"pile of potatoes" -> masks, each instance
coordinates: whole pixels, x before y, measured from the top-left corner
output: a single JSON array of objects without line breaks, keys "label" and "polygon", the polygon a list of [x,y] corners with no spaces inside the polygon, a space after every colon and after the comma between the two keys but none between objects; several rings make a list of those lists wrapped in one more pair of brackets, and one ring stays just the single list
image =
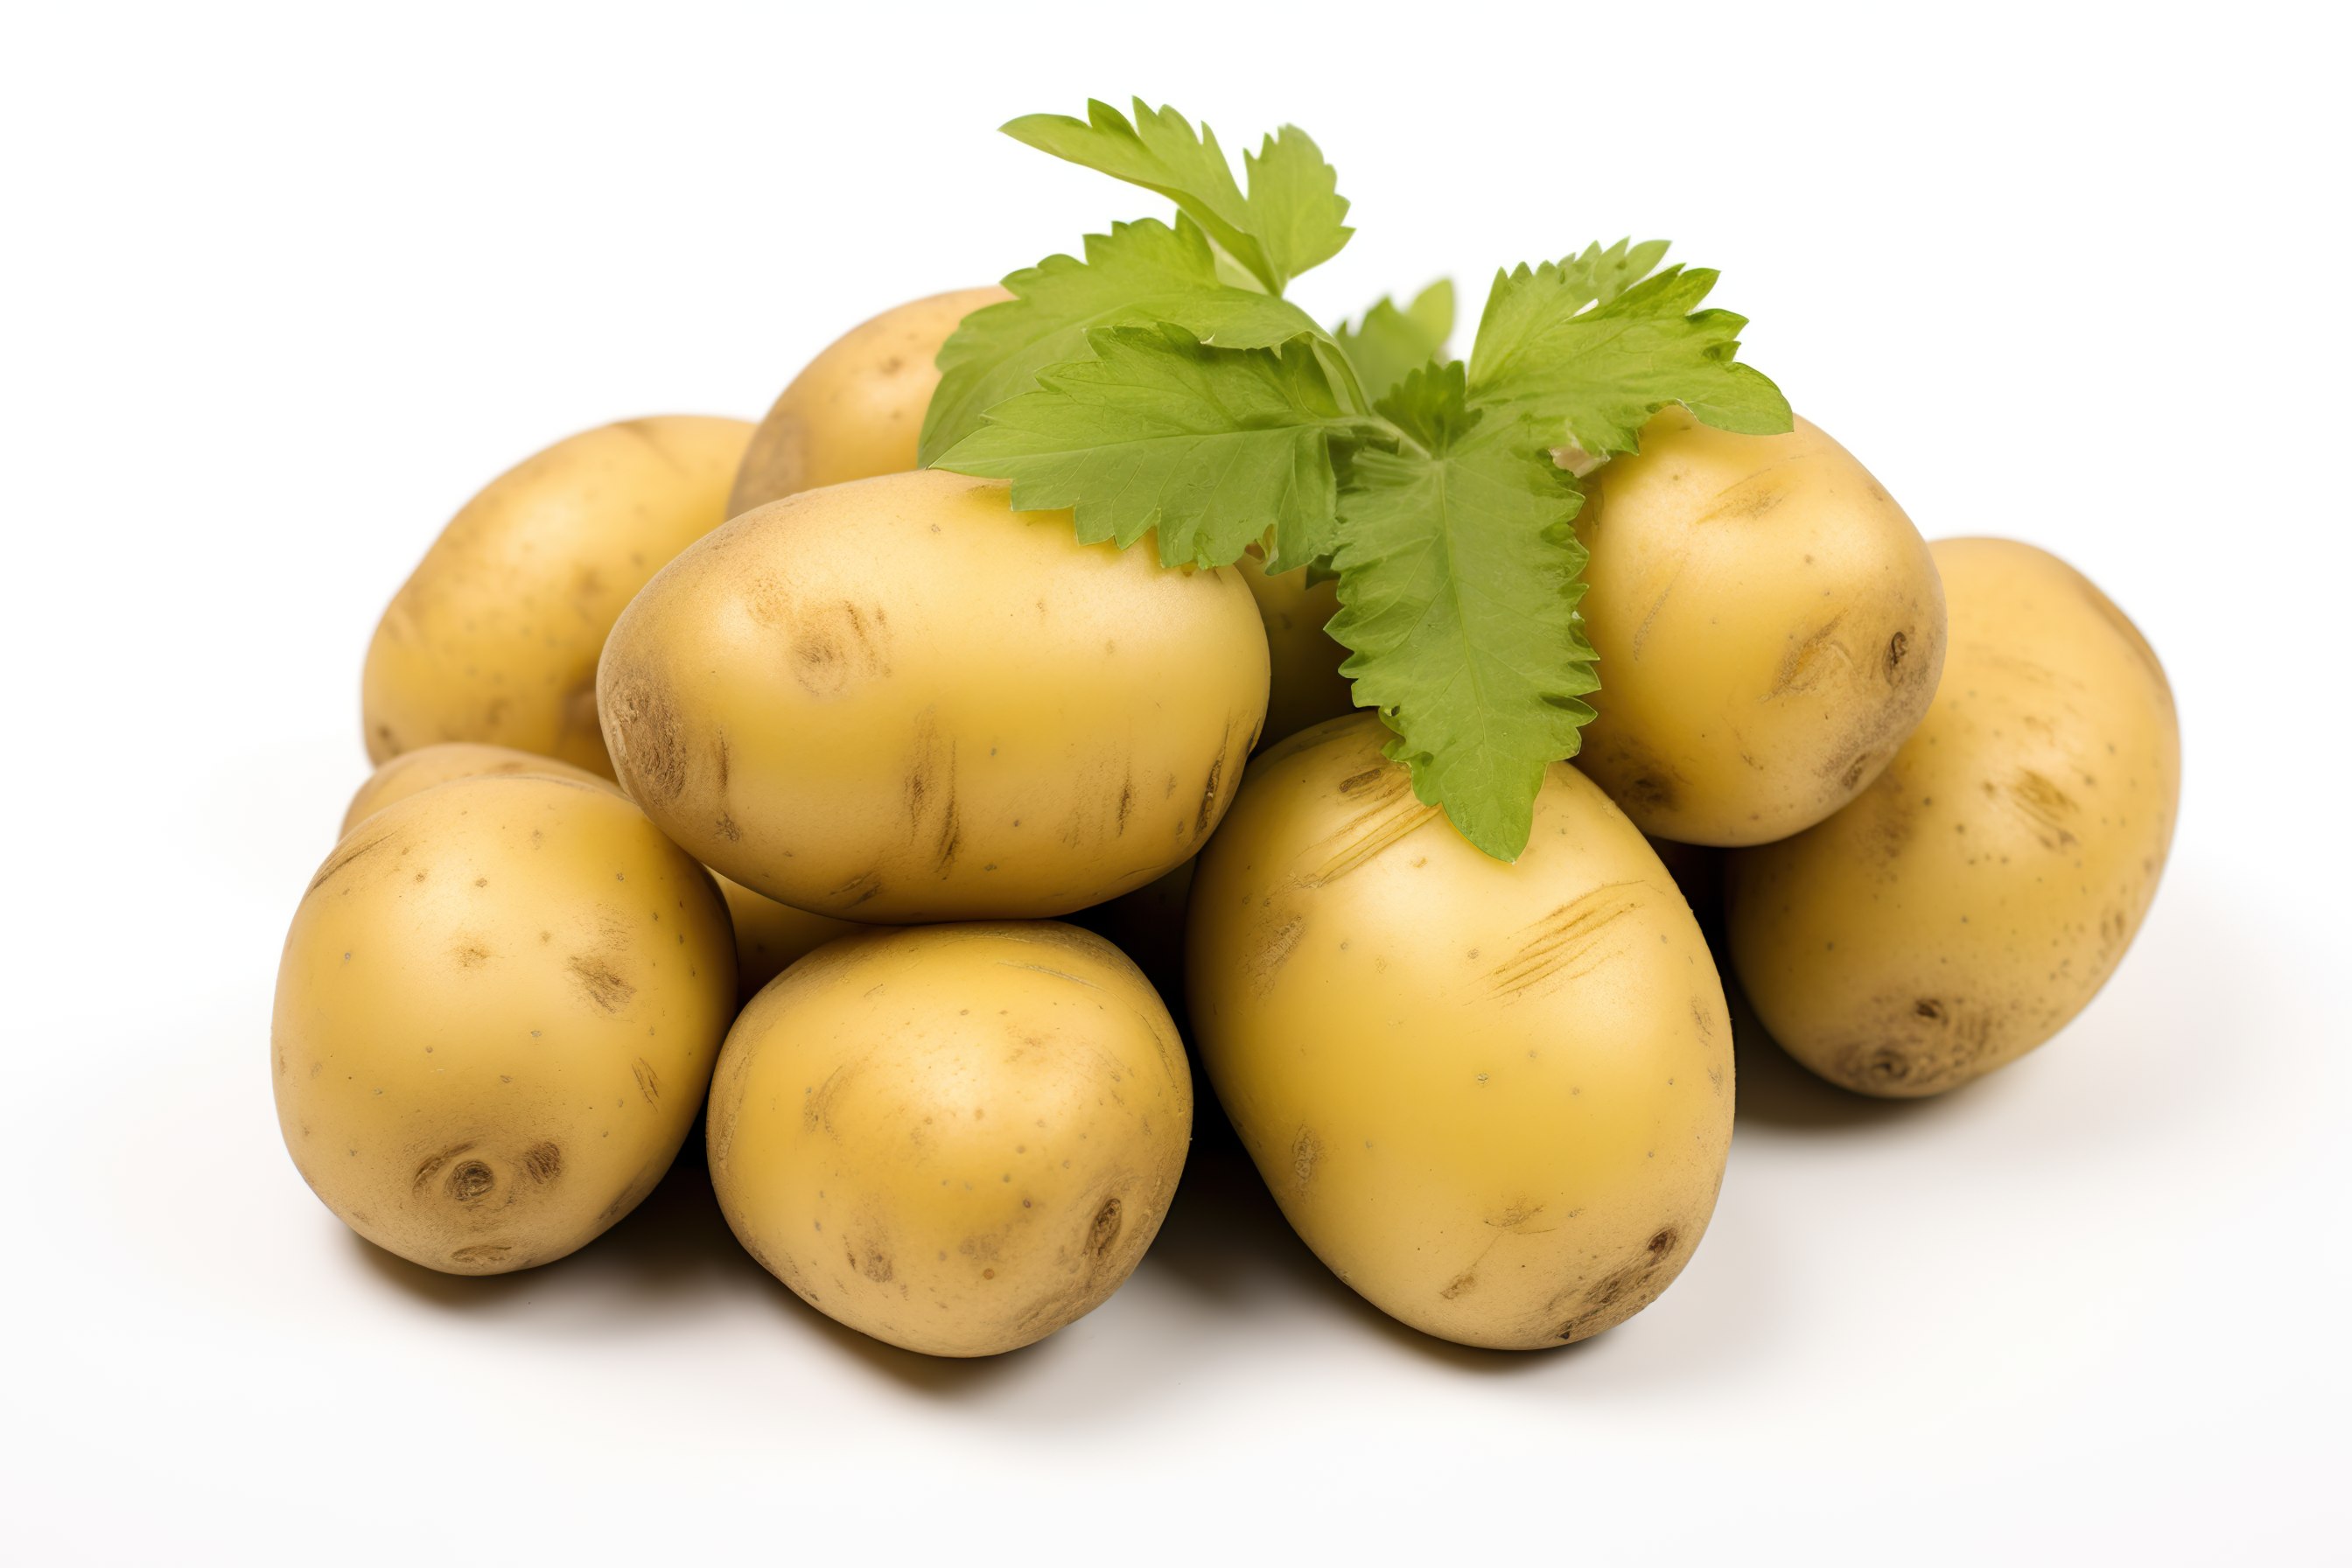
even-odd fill
[{"label": "pile of potatoes", "polygon": [[644,418],[574,436],[502,475],[459,511],[390,605],[367,653],[362,707],[374,763],[288,933],[272,1022],[273,1078],[285,1143],[317,1194],[361,1237],[430,1268],[488,1275],[550,1262],[593,1240],[654,1189],[703,1116],[710,1179],[748,1252],[819,1311],[894,1345],[965,1357],[1031,1344],[1099,1304],[1135,1269],[1171,1206],[1193,1130],[1191,1046],[1288,1222],[1332,1271],[1387,1314],[1448,1341],[1523,1350],[1585,1339],[1640,1311],[1682,1271],[1710,1221],[1733,1127],[1733,1035],[1717,952],[1773,1039],[1825,1079],[1874,1096],[1947,1091],[2045,1042],[2090,1001],[2139,928],[2167,856],[2179,795],[2179,730],[2162,667],[2126,617],[2080,574],[2031,545],[1982,538],[1926,543],[1895,500],[1825,433],[1730,436],[1670,408],[1590,485],[1586,617],[1604,682],[1580,757],[1551,767],[1518,861],[1486,858],[1423,801],[1339,675],[1331,585],[1077,542],[1066,514],[1015,513],[998,485],[913,467],[940,343],[993,289],[919,300],[855,329],[806,367],[758,426],[723,418]]}]

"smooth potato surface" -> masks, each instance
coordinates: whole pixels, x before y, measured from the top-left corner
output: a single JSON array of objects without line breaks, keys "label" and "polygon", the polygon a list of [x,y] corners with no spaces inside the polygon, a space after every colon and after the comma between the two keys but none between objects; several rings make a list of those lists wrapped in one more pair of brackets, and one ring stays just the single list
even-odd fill
[{"label": "smooth potato surface", "polygon": [[1250,556],[1235,565],[1255,599],[1268,642],[1271,664],[1270,694],[1261,745],[1269,745],[1312,725],[1351,712],[1355,707],[1350,682],[1339,673],[1348,651],[1323,630],[1338,611],[1335,580],[1309,585],[1305,568],[1272,575],[1263,572],[1261,561]]},{"label": "smooth potato surface", "polygon": [[546,756],[501,746],[464,742],[443,742],[406,752],[380,765],[355,793],[341,823],[341,835],[345,836],[370,815],[425,790],[459,778],[527,775],[562,778],[611,790],[616,787],[608,778]]},{"label": "smooth potato surface", "polygon": [[732,485],[727,510],[730,517],[805,489],[912,469],[917,466],[919,437],[931,395],[940,377],[934,363],[942,344],[969,311],[1012,297],[993,286],[947,292],[903,304],[866,321],[826,347],[787,385],[753,434]]},{"label": "smooth potato surface", "polygon": [[1068,913],[1144,884],[1191,856],[1223,815],[1264,717],[1268,658],[1255,606],[1237,573],[1161,568],[1152,549],[1078,544],[1067,513],[1013,513],[1003,486],[924,470],[804,492],[743,515],[681,555],[631,605],[614,632],[599,680],[604,720],[624,785],[672,837],[726,877],[795,908],[872,923]]},{"label": "smooth potato surface", "polygon": [[1192,1090],[1183,1053],[1165,1008],[1131,963],[1092,934],[1050,921],[941,926],[849,937],[818,950],[755,997],[730,1033],[712,1092],[708,1136],[712,1179],[729,1223],[755,1258],[812,1305],[855,1330],[908,1349],[951,1357],[995,1354],[1040,1340],[1101,1303],[1131,1272],[1160,1226],[1181,1174],[1190,1134]]},{"label": "smooth potato surface", "polygon": [[453,518],[389,606],[369,647],[362,685],[368,757],[376,764],[424,745],[450,742],[487,742],[546,755],[610,777],[611,766],[598,728],[593,683],[603,642],[625,605],[678,551],[724,521],[726,492],[752,427],[741,420],[665,416],[603,426],[557,443],[497,479]]},{"label": "smooth potato surface", "polygon": [[1731,961],[1763,1024],[1786,1050],[1827,1079],[1869,1094],[1914,1097],[1949,1089],[2015,1059],[2046,1040],[2080,1012],[2113,972],[2146,916],[2167,856],[2178,811],[2180,760],[2178,721],[2168,680],[2150,646],[2106,596],[2068,564],[2032,546],[1997,539],[1955,539],[1934,546],[1951,618],[1949,649],[1935,704],[1885,771],[1859,799],[1804,835],[1727,857],[1726,895]]},{"label": "smooth potato surface", "polygon": [[815,948],[840,936],[877,928],[809,912],[772,900],[718,873],[713,874],[728,909],[735,935],[740,994],[747,1001],[778,973]]},{"label": "smooth potato surface", "polygon": [[1470,1345],[1528,1350],[1588,1338],[1630,1317],[1662,1293],[1691,1257],[1711,1216],[1732,1132],[1733,1058],[1723,988],[1685,899],[1641,835],[1595,785],[1564,763],[1552,767],[1538,800],[1528,850],[1511,865],[1486,858],[1412,794],[1407,771],[1380,755],[1387,730],[1370,712],[1303,731],[1255,762],[1238,803],[1195,867],[1185,955],[1193,1037],[1223,1107],[1293,1227],[1337,1275],[1385,1312],[1426,1332]]},{"label": "smooth potato surface", "polygon": [[509,775],[450,781],[370,815],[327,858],[297,910],[282,956],[272,1025],[273,1075],[282,1134],[298,1168],[327,1205],[367,1240],[426,1267],[452,1273],[495,1274],[548,1262],[584,1245],[635,1206],[667,1171],[696,1115],[735,1005],[732,948],[725,910],[707,875],[608,785]]},{"label": "smooth potato surface", "polygon": [[1944,607],[1929,551],[1899,506],[1843,447],[1802,418],[1790,435],[1754,437],[1707,428],[1677,405],[1657,414],[1644,428],[1639,455],[1616,458],[1598,473],[1576,531],[1591,552],[1582,608],[1601,681],[1578,762],[1649,836],[1712,846],[1752,845],[1785,837],[1823,819],[1869,784],[1927,708],[1944,654]]}]

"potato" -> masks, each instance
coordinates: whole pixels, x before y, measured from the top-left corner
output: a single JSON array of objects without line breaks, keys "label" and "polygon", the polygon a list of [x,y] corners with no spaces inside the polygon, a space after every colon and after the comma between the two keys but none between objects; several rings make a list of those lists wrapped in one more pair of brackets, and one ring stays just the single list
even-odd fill
[{"label": "potato", "polygon": [[714,877],[729,910],[735,937],[739,994],[747,1001],[778,973],[816,947],[843,935],[875,929],[796,909],[763,896],[716,872]]},{"label": "potato", "polygon": [[[426,789],[460,777],[525,774],[565,778],[619,793],[612,782],[558,761],[504,747],[463,743],[442,743],[403,754],[380,767],[355,795],[343,821],[344,835],[375,811]],[[794,960],[821,943],[866,927],[791,908],[713,874],[730,914],[735,942],[739,992],[746,999]]]},{"label": "potato", "polygon": [[945,292],[900,305],[861,324],[823,350],[778,396],[744,451],[727,507],[730,518],[801,490],[915,468],[920,428],[940,374],[934,363],[943,342],[969,311],[1012,297],[998,287]]},{"label": "potato", "polygon": [[1934,545],[1950,613],[1949,652],[1934,705],[1889,766],[1860,798],[1803,836],[1727,856],[1726,895],[1730,960],[1766,1028],[1795,1058],[1829,1080],[1868,1094],[1913,1097],[1945,1091],[2013,1060],[2050,1038],[2088,1003],[2120,961],[2146,915],[2168,850],[2178,809],[2180,760],[2178,720],[2167,678],[2148,643],[2098,588],[2060,560],[2030,545],[1995,539],[1956,539]]},{"label": "potato", "polygon": [[1528,1350],[1591,1337],[1654,1300],[1689,1260],[1711,1216],[1732,1132],[1734,1058],[1723,991],[1699,928],[1656,854],[1599,788],[1565,763],[1552,766],[1538,798],[1528,848],[1515,864],[1488,859],[1413,795],[1408,772],[1380,754],[1387,731],[1370,711],[1295,735],[1255,762],[1234,811],[1196,863],[1187,937],[1188,994],[1195,1041],[1222,1104],[1294,1229],[1339,1277],[1386,1313],[1425,1332],[1470,1345]]},{"label": "potato", "polygon": [[1255,599],[1269,646],[1271,667],[1269,703],[1261,745],[1270,745],[1303,729],[1355,710],[1351,683],[1339,673],[1348,651],[1323,630],[1339,610],[1334,580],[1308,585],[1306,568],[1271,575],[1262,571],[1260,560],[1251,556],[1235,566]]},{"label": "potato", "polygon": [[695,1118],[735,1004],[733,957],[725,910],[706,874],[610,787],[551,777],[490,776],[447,782],[373,813],[328,857],[298,909],[283,951],[272,1024],[274,1081],[282,1134],[297,1166],[326,1205],[367,1240],[427,1268],[460,1274],[502,1273],[550,1261],[582,1247],[631,1210],[665,1173]]},{"label": "potato", "polygon": [[612,770],[597,725],[593,680],[603,643],[619,612],[654,573],[682,548],[725,520],[725,493],[751,428],[742,420],[669,416],[606,426],[562,441],[499,477],[458,511],[392,602],[369,646],[362,686],[367,754],[376,764],[436,742],[488,742],[553,757],[609,777]]},{"label": "potato", "polygon": [[624,785],[673,838],[725,876],[795,908],[871,922],[1058,915],[1149,882],[1190,856],[1223,816],[1265,714],[1267,645],[1239,573],[1161,568],[1151,546],[1080,545],[1066,512],[1013,513],[1002,485],[924,470],[807,491],[743,515],[682,554],[633,603],[614,631],[600,677],[601,712]]},{"label": "potato", "polygon": [[1192,1114],[1188,1065],[1167,1012],[1136,968],[1108,942],[1069,926],[1040,922],[940,926],[845,938],[813,953],[751,1002],[727,1039],[711,1097],[708,1142],[713,1183],[729,1224],[752,1256],[810,1304],[858,1331],[910,1350],[948,1356],[990,1355],[1034,1342],[1101,1304],[1132,1271],[1161,1224],[1183,1166]]},{"label": "potato", "polygon": [[1600,472],[1576,529],[1591,553],[1582,607],[1601,680],[1579,763],[1650,836],[1710,846],[1752,845],[1785,837],[1825,818],[1869,784],[1927,710],[1944,655],[1944,608],[1928,549],[1900,508],[1846,450],[1802,418],[1789,435],[1754,437],[1706,428],[1678,406],[1659,413],[1643,430],[1640,455],[1617,458]]},{"label": "potato", "polygon": [[462,742],[443,742],[404,752],[379,766],[354,794],[341,824],[341,836],[348,836],[353,827],[376,812],[421,792],[458,778],[524,775],[561,778],[614,791],[616,787],[606,778],[548,757],[503,746]]}]

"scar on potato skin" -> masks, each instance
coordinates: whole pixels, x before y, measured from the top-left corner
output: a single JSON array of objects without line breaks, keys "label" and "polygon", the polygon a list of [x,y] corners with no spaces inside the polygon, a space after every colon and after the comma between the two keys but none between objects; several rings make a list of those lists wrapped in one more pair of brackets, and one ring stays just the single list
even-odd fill
[{"label": "scar on potato skin", "polygon": [[2011,1047],[2011,1009],[1984,1004],[1969,997],[1923,988],[1916,992],[1890,993],[1875,999],[1856,1037],[1823,1054],[1819,1069],[1833,1081],[1859,1092],[1885,1097],[1909,1097],[1937,1093],[1975,1078],[2017,1054]]},{"label": "scar on potato skin", "polygon": [[619,972],[603,953],[573,954],[565,966],[579,986],[593,1004],[607,1013],[617,1013],[631,1001],[636,991],[635,985]]},{"label": "scar on potato skin", "polygon": [[1556,1333],[1557,1341],[1567,1343],[1588,1338],[1629,1319],[1655,1300],[1680,1270],[1680,1228],[1668,1223],[1649,1236],[1640,1255],[1589,1284],[1581,1282],[1561,1292],[1546,1310],[1555,1314],[1562,1305],[1573,1302],[1573,1310]]},{"label": "scar on potato skin", "polygon": [[640,669],[618,673],[611,684],[605,705],[614,759],[623,771],[633,795],[674,803],[684,792],[688,774],[683,721],[666,684]]},{"label": "scar on potato skin", "polygon": [[1310,1184],[1323,1151],[1320,1141],[1311,1129],[1302,1127],[1295,1137],[1291,1152],[1291,1173],[1296,1188],[1302,1192]]}]

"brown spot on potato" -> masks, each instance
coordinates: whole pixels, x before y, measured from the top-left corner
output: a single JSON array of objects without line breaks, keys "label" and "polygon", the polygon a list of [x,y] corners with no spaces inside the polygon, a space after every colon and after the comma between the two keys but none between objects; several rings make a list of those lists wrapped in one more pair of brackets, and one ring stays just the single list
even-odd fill
[{"label": "brown spot on potato", "polygon": [[1454,1300],[1475,1288],[1477,1282],[1475,1273],[1465,1272],[1453,1279],[1440,1293],[1441,1300]]},{"label": "brown spot on potato", "polygon": [[[1559,1342],[1570,1342],[1591,1337],[1632,1317],[1656,1300],[1678,1272],[1679,1228],[1668,1224],[1651,1234],[1640,1256],[1593,1279],[1580,1279],[1556,1296],[1545,1310],[1561,1325],[1553,1332]],[[1556,1316],[1564,1306],[1570,1310],[1563,1322]]]},{"label": "brown spot on potato", "polygon": [[1886,647],[1884,666],[1885,678],[1891,684],[1897,679],[1899,670],[1908,649],[1909,637],[1906,631],[1899,630],[1892,635]]},{"label": "brown spot on potato", "polygon": [[2004,788],[2008,802],[2029,824],[2043,847],[2057,850],[2077,842],[2069,824],[2079,813],[2079,806],[2063,790],[2039,772],[2021,768]]},{"label": "brown spot on potato", "polygon": [[461,968],[478,968],[486,963],[491,955],[488,950],[478,941],[467,941],[454,949],[452,954],[453,961]]},{"label": "brown spot on potato", "polygon": [[448,1175],[446,1189],[450,1197],[457,1203],[472,1203],[488,1194],[496,1185],[495,1174],[487,1163],[478,1160],[467,1160],[453,1168]]},{"label": "brown spot on potato", "polygon": [[522,1170],[531,1180],[542,1184],[553,1181],[562,1173],[562,1160],[561,1147],[552,1142],[541,1142],[526,1150],[520,1161]]},{"label": "brown spot on potato", "polygon": [[1087,1242],[1087,1251],[1097,1259],[1101,1258],[1118,1239],[1123,1226],[1123,1207],[1120,1198],[1114,1196],[1108,1199],[1097,1210],[1091,1223]]},{"label": "brown spot on potato", "polygon": [[471,1267],[495,1263],[504,1258],[514,1247],[509,1244],[485,1243],[470,1245],[455,1250],[450,1254],[452,1261]]},{"label": "brown spot on potato", "polygon": [[430,1157],[421,1163],[413,1175],[412,1189],[421,1194],[429,1185],[441,1170],[452,1161],[472,1151],[476,1144],[470,1142],[449,1147]]},{"label": "brown spot on potato", "polygon": [[632,797],[667,802],[676,801],[686,788],[688,771],[683,720],[666,684],[639,670],[616,673],[606,693],[607,738],[614,760]]},{"label": "brown spot on potato", "polygon": [[893,1278],[893,1263],[889,1256],[869,1248],[864,1258],[860,1271],[867,1280],[877,1283],[888,1283]]},{"label": "brown spot on potato", "polygon": [[602,953],[574,954],[567,963],[567,970],[593,1004],[608,1013],[617,1012],[634,997],[636,987]]},{"label": "brown spot on potato", "polygon": [[1975,1078],[2014,1056],[2015,1009],[1962,996],[1903,993],[1879,997],[1863,1010],[1850,1039],[1809,1060],[1823,1077],[1854,1091],[1884,1097],[1909,1097],[1938,1093]]},{"label": "brown spot on potato", "polygon": [[1388,773],[1388,769],[1381,765],[1360,771],[1343,779],[1336,785],[1336,792],[1343,795],[1354,794],[1380,783]]}]

